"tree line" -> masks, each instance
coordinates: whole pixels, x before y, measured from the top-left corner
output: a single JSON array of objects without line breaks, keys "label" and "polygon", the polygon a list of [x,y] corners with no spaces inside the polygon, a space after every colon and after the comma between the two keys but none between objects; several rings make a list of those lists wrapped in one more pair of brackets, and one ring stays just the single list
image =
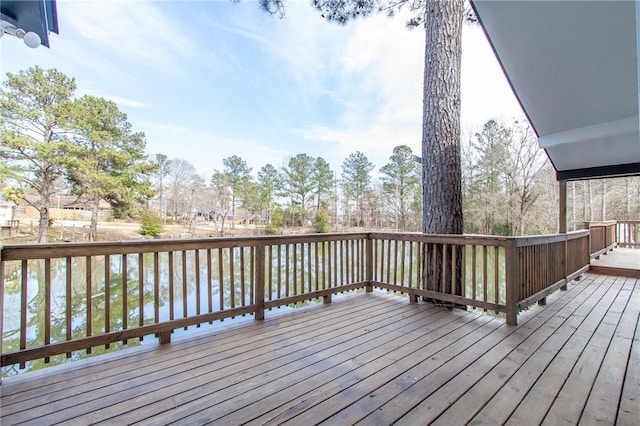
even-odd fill
[{"label": "tree line", "polygon": [[254,176],[246,161],[237,155],[222,159],[224,168],[213,172],[208,184],[196,172],[195,167],[183,159],[169,159],[163,154],[156,154],[157,171],[154,180],[157,194],[150,206],[164,218],[192,218],[197,215],[213,221],[224,233],[225,221],[229,220],[231,229],[249,215],[268,225],[268,231],[276,232],[283,227],[314,227],[321,232],[328,232],[332,226],[379,228],[418,231],[421,225],[421,203],[420,164],[415,161],[416,157],[407,145],[395,146],[388,163],[379,169],[380,179],[374,179],[374,165],[363,152],[355,151],[342,162],[340,176],[324,158],[301,153],[289,158],[279,168],[270,163],[262,166]]},{"label": "tree line", "polygon": [[[102,200],[109,202],[116,215],[138,216],[152,212],[162,219],[193,221],[199,217],[213,222],[220,232],[241,222],[262,223],[270,233],[285,227],[314,227],[319,233],[355,227],[404,231],[422,231],[423,161],[406,145],[395,146],[386,164],[377,169],[364,153],[356,151],[345,158],[336,172],[324,158],[301,153],[287,159],[280,165],[266,164],[254,173],[245,160],[236,155],[223,159],[223,168],[212,172],[208,179],[199,175],[193,165],[183,158],[170,159],[164,154],[146,155],[144,134],[135,131],[114,102],[91,96],[75,97],[75,81],[56,70],[46,70],[36,67],[14,74],[8,73],[0,93],[1,117],[0,175],[5,199],[34,206],[41,214],[37,242],[45,242],[52,197],[62,191],[85,198],[92,207],[91,238],[96,239],[98,203]],[[557,230],[558,193],[553,168],[542,151],[538,149],[536,137],[526,123],[516,121],[506,124],[491,119],[462,146],[462,198],[465,233],[512,235],[549,233]],[[640,177],[592,181],[569,182],[569,229],[579,228],[584,221],[612,219],[631,219],[640,217]]]}]

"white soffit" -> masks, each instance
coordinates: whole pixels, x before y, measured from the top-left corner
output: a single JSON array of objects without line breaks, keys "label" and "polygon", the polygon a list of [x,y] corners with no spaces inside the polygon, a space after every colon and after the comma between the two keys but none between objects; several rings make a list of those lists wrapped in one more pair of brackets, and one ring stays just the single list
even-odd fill
[{"label": "white soffit", "polygon": [[638,88],[640,83],[638,45],[640,2],[635,0],[621,1],[601,1],[473,0],[472,4],[490,42],[514,91],[538,136],[540,146],[546,150],[558,173],[559,178],[581,178],[625,174],[640,174],[640,137]]}]

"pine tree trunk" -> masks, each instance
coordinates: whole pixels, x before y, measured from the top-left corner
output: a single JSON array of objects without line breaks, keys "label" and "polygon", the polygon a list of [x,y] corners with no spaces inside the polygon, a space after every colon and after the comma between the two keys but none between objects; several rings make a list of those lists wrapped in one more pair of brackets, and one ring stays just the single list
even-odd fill
[{"label": "pine tree trunk", "polygon": [[[460,152],[460,83],[461,61],[461,41],[464,0],[430,0],[426,2],[425,19],[426,41],[423,104],[422,168],[423,176],[423,232],[431,234],[461,234],[463,230]],[[462,250],[458,250],[456,259],[458,275],[454,280],[441,278],[443,273],[449,275],[450,270],[442,272],[442,250],[435,250],[426,249],[427,255],[435,257],[435,269],[425,284],[428,289],[446,291],[451,289],[438,289],[439,283],[445,282],[449,288],[453,280],[456,284],[456,294],[461,294],[462,287],[460,274],[462,262]]]},{"label": "pine tree trunk", "polygon": [[48,242],[48,237],[47,232],[49,227],[49,223],[50,219],[48,205],[42,205],[39,209],[39,227],[37,236],[36,243],[44,243]]},{"label": "pine tree trunk", "polygon": [[94,197],[92,204],[92,213],[90,227],[89,237],[89,241],[97,241],[97,227],[99,207],[100,197]]}]

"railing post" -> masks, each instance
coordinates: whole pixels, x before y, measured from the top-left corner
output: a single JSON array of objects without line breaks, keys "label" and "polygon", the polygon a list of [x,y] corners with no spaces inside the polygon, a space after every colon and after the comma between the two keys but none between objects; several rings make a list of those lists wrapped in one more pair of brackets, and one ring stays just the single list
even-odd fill
[{"label": "railing post", "polygon": [[373,281],[373,245],[374,241],[371,233],[367,233],[366,256],[366,277],[367,283],[366,288],[366,292],[373,292],[373,287],[372,283]]},{"label": "railing post", "polygon": [[164,331],[159,333],[158,334],[159,342],[161,345],[170,343],[171,339],[171,331]]},{"label": "railing post", "polygon": [[518,282],[518,265],[516,239],[512,238],[507,240],[507,244],[505,248],[505,281],[506,303],[506,319],[507,325],[517,325],[518,303],[519,299]]},{"label": "railing post", "polygon": [[265,242],[258,242],[256,249],[255,274],[255,297],[256,305],[255,320],[264,320],[265,296]]}]

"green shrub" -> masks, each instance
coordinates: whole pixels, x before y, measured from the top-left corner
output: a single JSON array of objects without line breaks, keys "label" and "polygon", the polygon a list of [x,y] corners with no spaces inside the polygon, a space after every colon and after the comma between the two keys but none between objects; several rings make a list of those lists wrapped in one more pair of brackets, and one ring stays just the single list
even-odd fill
[{"label": "green shrub", "polygon": [[140,221],[141,219],[141,226],[139,232],[142,235],[154,237],[158,236],[159,234],[163,232],[163,228],[162,219],[157,215],[153,212],[146,210],[141,213]]},{"label": "green shrub", "polygon": [[331,225],[330,221],[330,217],[327,211],[321,208],[317,213],[315,217],[315,224],[316,232],[321,233],[326,233],[330,232]]}]

